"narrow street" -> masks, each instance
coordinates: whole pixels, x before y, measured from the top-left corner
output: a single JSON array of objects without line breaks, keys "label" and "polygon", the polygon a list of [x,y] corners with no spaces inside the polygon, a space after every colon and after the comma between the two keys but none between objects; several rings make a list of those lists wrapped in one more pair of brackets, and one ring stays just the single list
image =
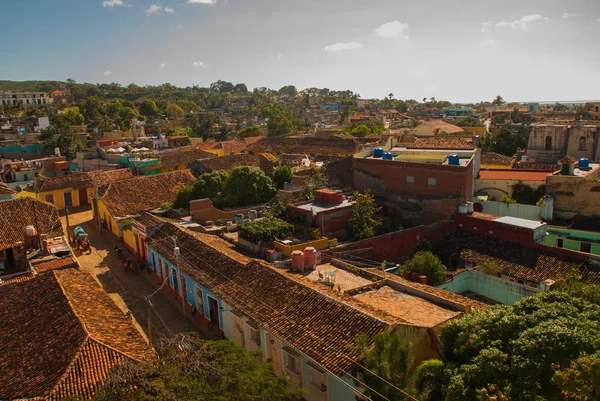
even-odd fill
[{"label": "narrow street", "polygon": [[[93,252],[77,256],[82,269],[87,271],[95,277],[109,295],[124,312],[130,311],[138,325],[138,329],[151,339],[154,345],[158,344],[161,338],[168,337],[180,332],[199,331],[192,323],[184,320],[181,310],[174,305],[163,291],[158,291],[160,284],[143,275],[149,275],[145,270],[133,272],[125,270],[121,257],[114,252],[115,245],[119,245],[126,257],[132,257],[120,242],[109,233],[100,234],[98,226],[93,221],[93,215],[91,210],[78,211],[74,210],[69,213],[69,227],[81,226],[90,237]],[[61,220],[66,233],[66,219],[63,212]],[[153,307],[150,307],[146,298],[151,295],[150,301]],[[208,333],[204,333],[206,338],[212,338]]]}]

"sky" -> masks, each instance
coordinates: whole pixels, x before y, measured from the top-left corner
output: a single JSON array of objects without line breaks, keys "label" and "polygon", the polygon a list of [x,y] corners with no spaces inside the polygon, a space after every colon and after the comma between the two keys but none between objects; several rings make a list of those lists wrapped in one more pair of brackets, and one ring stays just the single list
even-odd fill
[{"label": "sky", "polygon": [[3,26],[0,42],[0,79],[19,80],[64,80],[70,78],[80,82],[150,85],[169,83],[179,86],[207,86],[220,79],[253,87],[279,88],[291,84],[299,89],[313,87],[355,91],[365,98],[381,98],[393,93],[396,98],[407,99],[435,98],[455,102],[491,101],[498,94],[508,101],[591,100],[600,98],[600,1],[596,0],[410,0],[106,0],[1,0],[0,4]]}]

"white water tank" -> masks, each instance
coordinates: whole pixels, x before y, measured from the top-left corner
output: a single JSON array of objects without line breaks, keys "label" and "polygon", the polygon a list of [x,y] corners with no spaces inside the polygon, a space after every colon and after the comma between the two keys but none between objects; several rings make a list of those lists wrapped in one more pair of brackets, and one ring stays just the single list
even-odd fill
[{"label": "white water tank", "polygon": [[248,214],[248,216],[250,220],[254,220],[258,218],[257,217],[258,215],[256,210],[250,210]]},{"label": "white water tank", "polygon": [[60,150],[57,146],[55,149],[54,147],[54,153],[55,157],[60,157],[61,155]]},{"label": "white water tank", "polygon": [[460,203],[458,206],[458,213],[462,215],[464,215],[468,214],[468,207],[467,203]]},{"label": "white water tank", "polygon": [[33,225],[29,225],[27,226],[26,227],[26,236],[35,236],[37,235],[37,231]]}]

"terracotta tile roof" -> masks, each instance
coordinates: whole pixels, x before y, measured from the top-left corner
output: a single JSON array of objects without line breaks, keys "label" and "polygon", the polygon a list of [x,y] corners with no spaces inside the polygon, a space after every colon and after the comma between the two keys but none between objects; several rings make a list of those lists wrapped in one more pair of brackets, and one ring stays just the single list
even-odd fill
[{"label": "terracotta tile roof", "polygon": [[505,170],[480,170],[479,175],[479,179],[486,180],[511,180],[534,181],[546,181],[546,177],[548,176],[549,172],[545,171],[532,171],[514,170],[509,169]]},{"label": "terracotta tile roof", "polygon": [[589,265],[585,261],[540,249],[527,247],[516,243],[499,240],[494,238],[462,231],[456,231],[435,245],[435,249],[444,256],[443,261],[454,254],[459,253],[461,261],[468,261],[476,265],[488,260],[502,268],[502,274],[530,282],[541,283],[548,279],[555,279],[562,276],[569,276],[575,273],[581,274],[583,280],[592,283],[600,283],[600,269]]},{"label": "terracotta tile roof", "polygon": [[263,135],[264,136],[257,136],[244,138],[243,141],[246,145],[247,146],[251,145],[252,144],[265,138],[267,137]]},{"label": "terracotta tile roof", "polygon": [[84,173],[92,180],[92,183],[98,184],[98,196],[103,196],[110,183],[115,182],[122,181],[134,178],[131,169],[118,169],[116,170],[112,170],[106,171],[98,170]]},{"label": "terracotta tile roof", "polygon": [[247,165],[257,167],[258,163],[256,157],[245,154],[239,154],[237,155],[230,155],[206,159],[197,160],[190,165],[190,168],[194,174],[219,170],[228,170],[234,167]]},{"label": "terracotta tile roof", "polygon": [[0,195],[11,195],[16,194],[16,191],[15,191],[4,185],[0,184]]},{"label": "terracotta tile roof", "polygon": [[334,136],[325,138],[315,137],[272,137],[263,139],[249,146],[247,151],[262,152],[294,153],[339,154],[354,154],[358,149],[358,144],[356,140],[352,138],[342,138]]},{"label": "terracotta tile roof", "polygon": [[513,158],[508,156],[503,155],[493,152],[481,152],[481,165],[502,165],[509,166],[513,163]]},{"label": "terracotta tile roof", "polygon": [[246,143],[239,141],[223,141],[219,142],[204,142],[198,145],[198,150],[209,150],[222,149],[225,155],[239,153],[245,150],[247,147]]},{"label": "terracotta tile roof", "polygon": [[178,171],[150,176],[140,176],[129,180],[121,181],[110,184],[105,194],[101,199],[109,210],[113,217],[123,217],[156,208],[165,202],[173,202],[175,199],[179,190],[185,186],[189,186],[195,181],[195,177],[191,174],[190,170],[180,170]]},{"label": "terracotta tile roof", "polygon": [[75,189],[92,187],[93,183],[87,174],[73,173],[62,177],[43,178],[38,180],[38,192],[45,192],[57,190],[70,188]]},{"label": "terracotta tile roof", "polygon": [[419,125],[432,129],[435,134],[445,132],[449,134],[455,134],[464,132],[463,128],[446,122],[440,119],[434,119],[425,121]]},{"label": "terracotta tile roof", "polygon": [[78,267],[77,261],[73,258],[74,257],[70,255],[65,257],[57,258],[52,258],[36,263],[33,261],[31,261],[32,266],[38,273],[42,273],[54,270],[72,267]]},{"label": "terracotta tile roof", "polygon": [[556,164],[552,164],[532,163],[525,163],[519,162],[513,166],[513,169],[537,170],[547,171],[551,172],[555,171],[560,170],[560,166]]},{"label": "terracotta tile roof", "polygon": [[409,148],[426,149],[445,149],[450,150],[475,149],[475,146],[473,144],[462,138],[450,137],[431,137],[429,138],[419,138],[413,143],[408,145]]},{"label": "terracotta tile roof", "polygon": [[25,241],[26,226],[31,225],[35,226],[39,234],[46,234],[50,237],[60,236],[64,235],[58,212],[56,208],[50,204],[31,197],[24,197],[0,202],[0,250],[12,248],[16,242]]},{"label": "terracotta tile roof", "polygon": [[199,149],[192,150],[181,152],[167,154],[159,158],[159,162],[161,166],[168,168],[177,166],[183,164],[187,166],[195,160],[199,159],[212,158],[216,157],[216,155]]},{"label": "terracotta tile roof", "polygon": [[6,285],[19,283],[27,281],[35,277],[35,275],[31,272],[25,272],[27,273],[14,274],[7,278],[3,277],[0,277],[2,281],[0,288],[0,289],[5,288]]},{"label": "terracotta tile roof", "polygon": [[0,355],[0,374],[2,381],[0,388],[0,399],[38,398],[52,400],[62,400],[72,395],[88,399],[93,398],[93,392],[116,363],[126,358],[137,360],[154,358],[154,353],[142,337],[90,274],[74,269],[67,269],[38,276],[26,282],[6,287],[0,294],[0,319],[3,323],[3,328],[0,332],[0,341],[2,348]]},{"label": "terracotta tile roof", "polygon": [[134,177],[130,169],[126,168],[127,169],[120,169],[104,171],[105,170],[97,170],[84,173],[96,184],[102,187],[107,186],[111,183],[125,180],[130,179]]},{"label": "terracotta tile roof", "polygon": [[256,321],[259,325],[321,365],[339,375],[350,369],[353,359],[357,357],[353,348],[355,336],[364,332],[372,340],[377,333],[391,329],[391,324],[289,278],[262,262],[248,258],[234,250],[232,245],[217,237],[206,234],[187,232],[171,224],[167,224],[149,240],[149,245],[166,258],[174,260],[171,236],[176,235],[181,252],[178,263],[183,272],[207,288],[234,308]]}]

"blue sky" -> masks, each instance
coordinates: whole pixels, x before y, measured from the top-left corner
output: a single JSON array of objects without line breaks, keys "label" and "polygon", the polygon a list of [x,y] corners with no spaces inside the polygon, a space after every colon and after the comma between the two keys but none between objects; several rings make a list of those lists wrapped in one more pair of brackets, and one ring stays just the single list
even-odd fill
[{"label": "blue sky", "polygon": [[0,38],[0,79],[24,80],[72,78],[79,82],[118,82],[124,85],[134,82],[139,85],[169,83],[180,86],[197,85],[206,86],[218,79],[245,83],[250,87],[267,86],[275,89],[291,83],[299,88],[316,87],[353,90],[365,97],[382,97],[391,92],[398,98],[434,97],[456,101],[488,100],[499,94],[509,101],[598,99],[600,84],[600,52],[597,47],[600,34],[600,2],[593,0],[560,1],[556,0],[464,0],[456,3],[443,0],[388,0],[361,2],[342,0],[48,0],[3,0],[0,4],[4,33]]}]

